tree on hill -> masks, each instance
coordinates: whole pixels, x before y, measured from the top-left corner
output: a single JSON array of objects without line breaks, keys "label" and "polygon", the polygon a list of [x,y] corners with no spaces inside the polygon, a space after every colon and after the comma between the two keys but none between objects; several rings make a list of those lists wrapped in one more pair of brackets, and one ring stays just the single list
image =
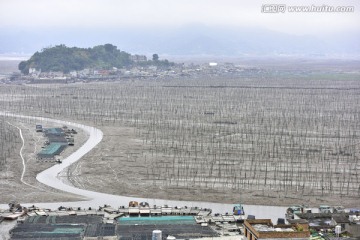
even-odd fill
[{"label": "tree on hill", "polygon": [[175,63],[173,62],[168,61],[167,59],[163,60],[158,60],[160,59],[159,55],[155,53],[155,54],[152,55],[152,60],[149,60],[145,62],[139,62],[138,65],[145,66],[156,66],[160,68],[161,69],[165,69],[175,65]]},{"label": "tree on hill", "polygon": [[152,57],[153,62],[154,61],[158,61],[159,59],[159,58],[158,54],[153,54]]},{"label": "tree on hill", "polygon": [[113,67],[119,68],[128,66],[132,64],[132,62],[129,58],[130,54],[120,50],[115,46],[111,44],[106,44],[93,47],[94,48],[80,48],[74,47],[70,48],[63,45],[58,45],[54,47],[45,48],[40,52],[36,52],[29,60],[20,62],[18,69],[24,74],[28,74],[30,68],[40,69],[45,72],[54,71],[60,71],[67,73],[73,70],[81,70],[87,68],[94,68],[109,69]]}]

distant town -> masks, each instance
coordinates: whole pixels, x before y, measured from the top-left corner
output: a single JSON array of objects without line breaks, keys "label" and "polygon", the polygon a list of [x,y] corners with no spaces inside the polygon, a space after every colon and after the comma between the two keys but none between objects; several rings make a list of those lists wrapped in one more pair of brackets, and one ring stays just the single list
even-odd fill
[{"label": "distant town", "polygon": [[[20,73],[14,73],[10,76],[1,80],[0,81],[7,84],[22,83],[32,84],[51,83],[68,83],[81,82],[104,81],[110,81],[136,79],[165,79],[192,78],[206,75],[211,76],[250,76],[262,73],[266,73],[267,70],[254,67],[248,67],[231,63],[226,63],[208,62],[210,63],[196,64],[187,64],[181,63],[166,67],[161,67],[153,65],[145,66],[141,66],[137,65],[128,67],[107,69],[93,68],[86,68],[82,70],[75,71],[75,70],[65,73],[61,71],[48,71],[46,72],[36,68],[29,68],[29,74],[25,75]],[[147,61],[147,57],[144,55],[131,55],[131,59],[136,62]]]}]

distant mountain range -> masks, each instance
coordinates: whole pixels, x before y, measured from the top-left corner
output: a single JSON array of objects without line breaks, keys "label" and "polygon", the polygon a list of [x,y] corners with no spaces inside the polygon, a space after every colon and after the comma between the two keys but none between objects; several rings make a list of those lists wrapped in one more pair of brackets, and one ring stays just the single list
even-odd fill
[{"label": "distant mountain range", "polygon": [[35,29],[16,30],[0,29],[0,54],[9,53],[32,53],[42,48],[62,44],[69,46],[89,47],[110,42],[116,45],[122,50],[132,53],[145,53],[149,55],[155,53],[162,55],[213,56],[287,56],[322,57],[330,56],[355,57],[360,57],[360,32],[356,33],[345,32],[341,34],[317,37],[311,36],[298,36],[257,28],[211,27],[199,25],[190,25],[181,27],[172,28],[150,29],[138,28],[124,29]]}]

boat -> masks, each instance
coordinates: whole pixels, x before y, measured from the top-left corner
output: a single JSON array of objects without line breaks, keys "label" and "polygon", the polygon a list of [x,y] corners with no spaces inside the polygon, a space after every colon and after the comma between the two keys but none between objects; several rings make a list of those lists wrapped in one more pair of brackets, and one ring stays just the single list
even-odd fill
[{"label": "boat", "polygon": [[138,207],[138,205],[139,205],[137,201],[130,201],[129,203],[129,207]]},{"label": "boat", "polygon": [[235,206],[234,204],[233,210],[233,214],[236,215],[245,215],[244,209],[242,205],[240,204],[236,204]]},{"label": "boat", "polygon": [[303,209],[303,213],[312,213],[312,209],[308,206],[302,205],[304,206]]},{"label": "boat", "polygon": [[150,214],[150,208],[149,203],[145,202],[141,202],[139,205],[139,212],[141,216],[149,216]]},{"label": "boat", "polygon": [[163,205],[161,208],[161,211],[162,215],[171,215],[172,211],[172,207],[167,205]]},{"label": "boat", "polygon": [[16,220],[20,217],[24,216],[25,214],[25,212],[18,212],[16,213],[12,213],[7,215],[3,215],[3,219],[6,220]]},{"label": "boat", "polygon": [[351,210],[350,208],[349,214],[355,215],[359,215],[360,213],[360,209],[352,208]]},{"label": "boat", "polygon": [[296,214],[309,213],[311,213],[311,208],[307,207],[309,206],[301,205],[295,205],[288,208],[285,215],[286,219],[294,219]]},{"label": "boat", "polygon": [[233,214],[236,220],[236,221],[240,222],[245,220],[246,219],[245,216],[245,212],[243,207],[242,204],[237,204],[233,206]]},{"label": "boat", "polygon": [[326,205],[320,205],[319,208],[319,213],[332,213],[332,208],[330,206]]},{"label": "boat", "polygon": [[337,206],[333,207],[333,213],[345,213],[345,208],[342,206]]},{"label": "boat", "polygon": [[140,211],[138,202],[136,201],[130,201],[129,204],[129,209],[128,209],[130,217],[132,215],[139,215]]}]

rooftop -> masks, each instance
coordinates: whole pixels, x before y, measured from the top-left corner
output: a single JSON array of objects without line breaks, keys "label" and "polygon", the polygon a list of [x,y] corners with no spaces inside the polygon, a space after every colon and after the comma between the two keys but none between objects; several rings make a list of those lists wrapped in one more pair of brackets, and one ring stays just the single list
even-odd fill
[{"label": "rooftop", "polygon": [[248,219],[244,221],[245,233],[246,236],[253,235],[257,239],[269,238],[272,239],[305,239],[309,238],[310,234],[309,229],[307,223],[297,223],[289,225],[274,225],[270,219],[256,219],[250,220]]},{"label": "rooftop", "polygon": [[255,224],[253,225],[252,225],[255,230],[259,232],[292,232],[296,231],[294,229],[290,227],[283,228],[277,227],[276,229],[275,227],[263,224]]}]

